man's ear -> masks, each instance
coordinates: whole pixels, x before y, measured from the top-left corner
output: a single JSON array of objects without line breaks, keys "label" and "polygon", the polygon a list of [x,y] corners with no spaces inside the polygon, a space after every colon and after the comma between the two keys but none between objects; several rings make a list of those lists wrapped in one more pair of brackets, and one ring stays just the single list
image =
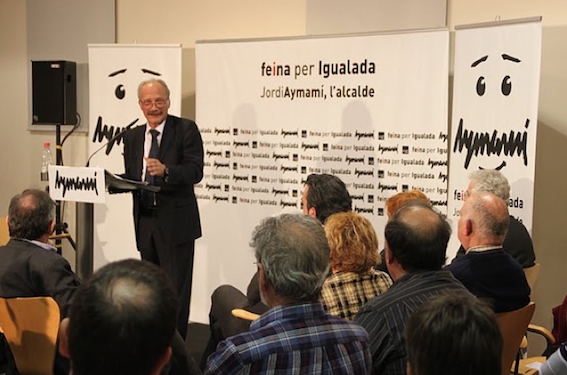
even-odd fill
[{"label": "man's ear", "polygon": [[473,224],[471,220],[469,219],[468,218],[465,222],[464,229],[465,233],[464,233],[467,237],[471,235],[473,231]]},{"label": "man's ear", "polygon": [[411,366],[409,362],[407,362],[406,369],[406,371],[407,375],[413,375],[413,372]]},{"label": "man's ear", "polygon": [[315,207],[312,207],[308,209],[308,215],[313,216],[311,217],[317,218],[317,213]]},{"label": "man's ear", "polygon": [[172,349],[171,347],[167,347],[164,353],[159,357],[157,362],[152,373],[153,375],[157,375],[160,374],[162,369],[169,363],[172,353]]},{"label": "man's ear", "polygon": [[264,269],[263,268],[262,264],[258,264],[258,275],[259,289],[265,291],[267,288],[269,281],[268,282],[267,276]]},{"label": "man's ear", "polygon": [[54,230],[55,232],[55,228],[56,224],[54,219],[53,221],[51,221],[49,225],[49,229],[48,233],[49,235],[53,234]]},{"label": "man's ear", "polygon": [[393,254],[392,253],[390,249],[387,241],[385,241],[384,246],[384,250],[385,260],[386,264],[391,264],[394,260]]},{"label": "man's ear", "polygon": [[70,356],[68,342],[68,332],[69,318],[66,318],[61,321],[58,334],[59,348],[59,353],[64,357],[70,359]]}]

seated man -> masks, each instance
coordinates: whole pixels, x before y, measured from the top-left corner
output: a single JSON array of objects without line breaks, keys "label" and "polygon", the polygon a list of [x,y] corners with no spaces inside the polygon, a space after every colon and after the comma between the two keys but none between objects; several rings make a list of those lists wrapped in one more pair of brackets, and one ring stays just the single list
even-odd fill
[{"label": "seated man", "polygon": [[[269,309],[260,299],[257,274],[255,274],[249,284],[246,295],[230,285],[222,285],[215,290],[211,297],[211,308],[209,316],[210,337],[201,359],[200,367],[203,368],[209,355],[215,350],[219,342],[226,338],[248,330],[250,323],[242,319],[236,318],[231,315],[231,311],[236,308],[241,308],[259,314],[263,313]],[[339,212],[347,212],[351,210],[352,201],[344,183],[338,177],[327,174],[312,174],[307,177],[302,197],[302,204],[303,212],[317,218],[322,225],[330,215]]]},{"label": "seated man", "polygon": [[50,296],[56,301],[60,309],[62,318],[67,316],[72,300],[73,295],[80,283],[67,261],[57,253],[57,249],[48,243],[49,237],[53,232],[55,225],[55,203],[45,191],[29,189],[13,197],[10,202],[7,221],[11,239],[6,245],[0,248],[0,296],[5,298],[20,297]]},{"label": "seated man", "polygon": [[446,248],[451,232],[450,226],[444,218],[426,203],[410,202],[397,211],[386,225],[385,232],[385,254],[387,266],[394,283],[389,290],[371,300],[356,314],[355,321],[368,331],[371,346],[373,374],[388,375],[392,374],[406,375],[406,359],[404,330],[409,316],[426,301],[438,295],[453,291],[468,294],[465,288],[447,271],[441,269],[446,260]]},{"label": "seated man", "polygon": [[[62,256],[57,253],[57,249],[49,244],[49,238],[55,228],[55,203],[45,191],[29,189],[13,197],[10,202],[8,212],[7,223],[11,239],[5,246],[0,247],[0,298],[50,296],[56,301],[60,309],[61,319],[68,315],[74,293],[80,284],[79,280],[73,272],[70,265]],[[54,367],[54,374],[67,374],[69,370],[69,363],[64,357],[56,356]]]},{"label": "seated man", "polygon": [[[409,190],[400,192],[390,197],[386,200],[385,207],[388,218],[389,219],[402,207],[407,204],[411,202],[419,202],[423,204],[428,205],[432,207],[431,203],[429,199],[422,191],[418,190]],[[376,265],[375,268],[380,271],[387,273],[388,272],[385,260],[385,253],[384,249],[380,251],[381,262]]]},{"label": "seated man", "polygon": [[176,293],[168,277],[156,266],[148,262],[130,259],[109,264],[100,269],[77,291],[74,302],[71,308],[70,317],[63,320],[60,329],[60,352],[71,360],[73,375],[113,375],[149,375],[159,374],[161,370],[168,362],[172,352],[171,345],[176,329],[176,320],[178,304]]},{"label": "seated man", "polygon": [[[503,250],[509,254],[521,264],[523,268],[527,268],[532,267],[535,263],[535,255],[532,240],[525,226],[513,216],[510,215],[508,231],[503,243]],[[510,187],[508,181],[501,172],[494,170],[478,170],[470,174],[470,183],[467,192],[468,196],[476,192],[489,192],[501,198],[508,206],[510,198]],[[465,250],[462,245],[458,251],[455,259],[465,255]]]},{"label": "seated man", "polygon": [[530,300],[530,289],[521,265],[511,256],[503,250],[502,244],[507,232],[509,219],[508,208],[505,202],[494,194],[485,192],[479,192],[471,195],[467,198],[461,210],[458,225],[458,236],[459,240],[466,251],[466,255],[457,259],[446,267],[470,292],[488,303],[496,313],[511,311],[518,309],[528,304]]},{"label": "seated man", "polygon": [[310,216],[286,214],[265,219],[255,230],[252,237],[252,242],[258,267],[259,288],[262,299],[271,309],[251,324],[249,332],[239,334],[222,341],[215,352],[209,358],[204,374],[264,374],[268,373],[335,374],[368,374],[371,367],[367,333],[359,326],[347,320],[327,314],[318,301],[322,284],[329,271],[329,246],[320,222]]},{"label": "seated man", "polygon": [[423,305],[412,314],[408,321],[406,329],[407,363],[408,375],[474,375],[478,374],[489,375],[500,375],[502,370],[501,364],[503,341],[499,327],[495,319],[494,313],[483,303],[471,296],[454,294],[451,293],[434,298]]}]

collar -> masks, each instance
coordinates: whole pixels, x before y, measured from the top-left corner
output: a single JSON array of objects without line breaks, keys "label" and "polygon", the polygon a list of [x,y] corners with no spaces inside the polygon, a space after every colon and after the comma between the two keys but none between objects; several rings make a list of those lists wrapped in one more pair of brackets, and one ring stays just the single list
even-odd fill
[{"label": "collar", "polygon": [[503,248],[503,246],[499,245],[480,245],[478,246],[472,247],[467,250],[466,253],[473,252],[482,252],[492,250],[499,250]]},{"label": "collar", "polygon": [[292,305],[282,305],[274,307],[263,314],[256,320],[251,323],[250,330],[253,330],[261,328],[275,321],[287,320],[295,318],[306,319],[312,319],[318,316],[324,316],[326,314],[321,303],[317,302],[318,303],[307,303]]},{"label": "collar", "polygon": [[46,250],[57,252],[57,248],[47,243],[42,242],[35,240],[19,239],[22,241],[28,242],[40,247]]},{"label": "collar", "polygon": [[[162,123],[155,128],[159,133],[158,137],[164,134],[163,133],[163,132],[167,118],[162,122]],[[149,135],[150,133],[149,134],[150,129],[153,129],[147,124],[146,123],[145,135]]]}]

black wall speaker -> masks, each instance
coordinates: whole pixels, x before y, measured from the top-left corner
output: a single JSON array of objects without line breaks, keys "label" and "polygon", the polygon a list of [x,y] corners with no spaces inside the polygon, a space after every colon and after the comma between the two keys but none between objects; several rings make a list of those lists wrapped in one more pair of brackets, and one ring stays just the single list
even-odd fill
[{"label": "black wall speaker", "polygon": [[32,61],[32,124],[47,124],[76,125],[77,121],[77,111],[76,104],[77,98],[76,91],[76,63],[69,61]]}]

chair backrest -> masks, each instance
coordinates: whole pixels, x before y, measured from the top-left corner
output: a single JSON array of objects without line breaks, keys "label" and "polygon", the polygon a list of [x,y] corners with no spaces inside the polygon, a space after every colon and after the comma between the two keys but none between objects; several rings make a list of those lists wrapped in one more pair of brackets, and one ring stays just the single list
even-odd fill
[{"label": "chair backrest", "polygon": [[60,320],[60,314],[58,304],[50,297],[30,297],[26,298],[0,298],[0,325],[11,349],[20,374],[53,375],[53,368],[56,351],[56,343]]},{"label": "chair backrest", "polygon": [[9,240],[10,239],[9,234],[8,227],[6,223],[6,217],[0,217],[0,246],[2,246],[6,244]]},{"label": "chair backrest", "polygon": [[509,375],[512,364],[514,361],[519,350],[522,339],[527,332],[527,328],[531,320],[535,310],[535,302],[531,302],[523,308],[509,312],[496,314],[497,321],[502,334],[503,342],[502,367],[502,375]]},{"label": "chair backrest", "polygon": [[541,264],[540,263],[536,263],[532,266],[527,268],[524,268],[525,275],[529,286],[533,293],[533,289],[540,273]]}]

